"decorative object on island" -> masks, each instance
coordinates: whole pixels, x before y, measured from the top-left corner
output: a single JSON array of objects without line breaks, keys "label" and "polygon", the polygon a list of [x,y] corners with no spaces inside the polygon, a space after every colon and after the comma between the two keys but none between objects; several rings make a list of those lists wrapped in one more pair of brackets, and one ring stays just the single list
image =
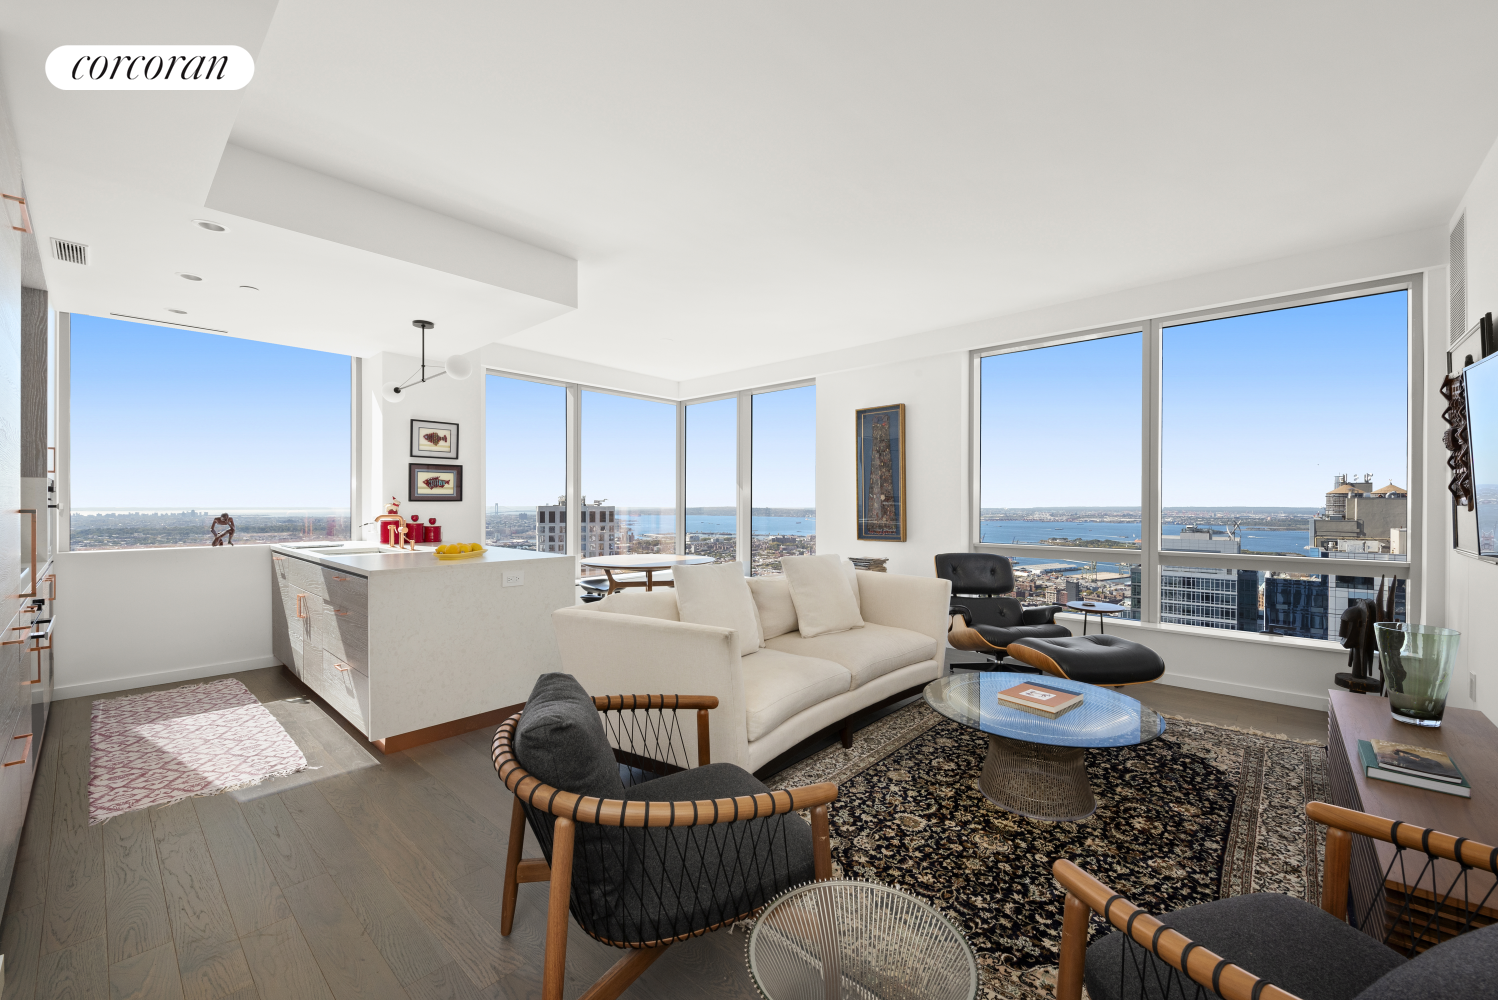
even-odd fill
[{"label": "decorative object on island", "polygon": [[[211,522],[210,528],[213,539],[210,547],[220,547],[226,544],[232,546],[235,527],[233,519],[225,511]],[[225,530],[220,533],[219,529],[222,526]]]},{"label": "decorative object on island", "polygon": [[849,557],[849,561],[853,564],[856,569],[871,572],[887,572],[888,557]]},{"label": "decorative object on island", "polygon": [[1387,689],[1392,717],[1398,721],[1426,727],[1440,727],[1442,719],[1461,633],[1452,629],[1396,622],[1382,622],[1375,626],[1384,683]]},{"label": "decorative object on island", "polygon": [[410,423],[411,427],[411,440],[410,457],[416,458],[456,460],[459,456],[458,445],[459,424],[428,420],[412,419]]},{"label": "decorative object on island", "polygon": [[1378,624],[1394,621],[1395,599],[1395,585],[1391,583],[1385,591],[1385,579],[1381,576],[1375,600],[1352,599],[1341,617],[1339,631],[1343,646],[1349,650],[1348,662],[1351,672],[1340,672],[1335,675],[1335,683],[1356,693],[1383,693],[1384,677],[1372,678],[1371,667],[1377,645],[1375,628]]},{"label": "decorative object on island", "polygon": [[855,428],[857,444],[856,484],[857,506],[857,537],[861,540],[906,541],[905,468],[905,404],[855,410]]},{"label": "decorative object on island", "polygon": [[430,517],[425,530],[426,540],[427,544],[440,544],[442,541],[442,530],[435,517]]},{"label": "decorative object on island", "polygon": [[425,526],[420,523],[420,514],[412,514],[410,517],[410,523],[406,526],[407,536],[413,544],[420,544],[426,542],[426,535]]},{"label": "decorative object on island", "polygon": [[[386,512],[375,519],[375,523],[379,525],[380,537],[380,543],[400,548],[405,547],[408,534],[408,529],[403,518],[398,512],[400,501],[393,496],[386,508]],[[414,548],[414,541],[409,547]]]},{"label": "decorative object on island", "polygon": [[438,547],[435,554],[439,560],[452,560],[482,557],[486,550],[484,546],[478,543],[450,543]]},{"label": "decorative object on island", "polygon": [[462,465],[409,463],[409,501],[462,501]]},{"label": "decorative object on island", "polygon": [[[402,401],[404,391],[414,385],[428,381],[425,345],[427,331],[434,328],[435,324],[428,320],[418,319],[412,321],[412,326],[421,330],[421,357],[419,371],[410,376],[403,382],[387,382],[382,386],[381,395],[387,402],[398,403]],[[434,379],[444,374],[461,381],[471,376],[474,370],[472,361],[464,355],[456,354],[447,357],[443,369],[430,377]],[[454,435],[454,448],[456,448],[456,435]]]}]

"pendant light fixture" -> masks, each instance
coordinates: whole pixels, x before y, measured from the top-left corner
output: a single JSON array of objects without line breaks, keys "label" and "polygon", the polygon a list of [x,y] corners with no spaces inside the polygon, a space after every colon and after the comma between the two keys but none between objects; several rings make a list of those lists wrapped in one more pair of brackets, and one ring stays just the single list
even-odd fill
[{"label": "pendant light fixture", "polygon": [[[412,325],[421,330],[421,360],[419,369],[403,382],[387,382],[382,387],[382,396],[388,403],[399,403],[405,398],[404,391],[412,386],[429,380],[425,355],[425,333],[436,325],[428,320],[417,319],[412,321]],[[448,357],[445,361],[443,369],[430,376],[431,380],[445,374],[454,379],[461,380],[466,379],[473,374],[474,368],[471,359],[461,354],[455,354]]]}]

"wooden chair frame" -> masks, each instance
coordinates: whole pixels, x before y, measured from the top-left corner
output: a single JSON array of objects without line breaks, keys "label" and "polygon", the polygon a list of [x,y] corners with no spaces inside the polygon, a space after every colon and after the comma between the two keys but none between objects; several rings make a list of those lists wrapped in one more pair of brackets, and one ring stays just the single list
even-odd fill
[{"label": "wooden chair frame", "polygon": [[[810,809],[815,879],[831,878],[830,833],[827,805],[837,797],[837,785],[823,783],[735,798],[671,802],[630,801],[583,796],[547,785],[521,767],[513,752],[514,735],[523,711],[501,723],[493,742],[493,759],[497,773],[514,797],[505,869],[500,930],[504,937],[511,933],[519,883],[550,881],[542,990],[542,1000],[561,1000],[563,993],[574,843],[577,823],[630,827],[683,827],[726,823]],[[630,951],[584,993],[580,1000],[613,1000],[632,984],[671,944],[733,923],[728,921],[671,939],[645,942],[604,942]],[[616,695],[593,698],[599,712],[643,710],[697,710],[698,766],[710,763],[708,711],[719,706],[714,696]],[[522,858],[527,806],[555,817],[551,864],[543,858]]]},{"label": "wooden chair frame", "polygon": [[[1212,989],[1226,1000],[1300,1000],[1297,996],[1259,978],[1161,923],[1064,858],[1053,865],[1053,874],[1066,890],[1056,994],[1057,1000],[1081,1000],[1090,915],[1096,912],[1140,946],[1200,986]],[[1498,848],[1318,801],[1306,804],[1308,818],[1327,827],[1321,909],[1340,920],[1346,920],[1352,834],[1359,834],[1487,872],[1498,873]]]}]

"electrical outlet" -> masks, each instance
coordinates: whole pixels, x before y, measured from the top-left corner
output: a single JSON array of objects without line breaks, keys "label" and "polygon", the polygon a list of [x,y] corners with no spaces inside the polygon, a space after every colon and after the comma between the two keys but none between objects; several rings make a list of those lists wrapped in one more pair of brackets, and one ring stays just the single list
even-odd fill
[{"label": "electrical outlet", "polygon": [[1469,671],[1469,698],[1474,704],[1477,700],[1477,675],[1475,671]]},{"label": "electrical outlet", "polygon": [[507,587],[524,586],[524,572],[520,570],[506,570],[503,573],[502,587]]}]

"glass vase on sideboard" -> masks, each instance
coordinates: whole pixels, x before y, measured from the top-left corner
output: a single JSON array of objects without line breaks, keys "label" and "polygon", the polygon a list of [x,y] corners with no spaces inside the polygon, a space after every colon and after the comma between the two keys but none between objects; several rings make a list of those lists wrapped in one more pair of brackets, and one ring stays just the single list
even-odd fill
[{"label": "glass vase on sideboard", "polygon": [[1452,629],[1397,622],[1382,622],[1374,626],[1383,676],[1390,701],[1392,717],[1397,721],[1425,727],[1439,727],[1442,721],[1461,632]]}]

